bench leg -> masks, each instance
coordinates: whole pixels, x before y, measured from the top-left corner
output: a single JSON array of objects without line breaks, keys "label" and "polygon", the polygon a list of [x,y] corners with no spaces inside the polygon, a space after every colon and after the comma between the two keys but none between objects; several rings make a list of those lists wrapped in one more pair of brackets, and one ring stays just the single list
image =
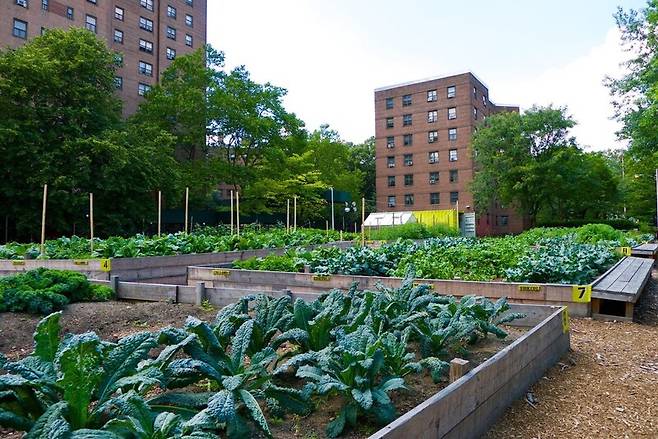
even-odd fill
[{"label": "bench leg", "polygon": [[634,304],[630,302],[626,302],[625,313],[625,317],[629,319],[630,319],[631,322],[633,320]]}]

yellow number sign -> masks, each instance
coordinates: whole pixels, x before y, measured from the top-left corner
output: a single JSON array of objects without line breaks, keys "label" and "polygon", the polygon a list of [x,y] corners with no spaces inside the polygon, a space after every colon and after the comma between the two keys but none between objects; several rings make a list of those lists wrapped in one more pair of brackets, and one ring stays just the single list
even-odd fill
[{"label": "yellow number sign", "polygon": [[632,248],[630,247],[620,247],[616,249],[621,255],[626,256],[631,256],[632,252]]},{"label": "yellow number sign", "polygon": [[215,269],[211,271],[213,276],[218,276],[229,277],[230,275],[230,271],[223,269],[225,270],[219,269]]},{"label": "yellow number sign", "polygon": [[519,285],[518,287],[518,291],[521,292],[540,292],[541,290],[541,285]]},{"label": "yellow number sign", "polygon": [[329,275],[315,275],[311,278],[315,281],[329,281],[331,280],[331,276]]},{"label": "yellow number sign", "polygon": [[590,285],[574,285],[572,288],[572,302],[581,303],[587,303],[591,302],[592,286]]},{"label": "yellow number sign", "polygon": [[565,307],[565,308],[562,314],[562,323],[563,333],[565,333],[569,332],[570,328],[570,321],[569,317],[568,308]]},{"label": "yellow number sign", "polygon": [[100,262],[101,271],[106,272],[110,272],[111,270],[111,259],[101,259]]}]

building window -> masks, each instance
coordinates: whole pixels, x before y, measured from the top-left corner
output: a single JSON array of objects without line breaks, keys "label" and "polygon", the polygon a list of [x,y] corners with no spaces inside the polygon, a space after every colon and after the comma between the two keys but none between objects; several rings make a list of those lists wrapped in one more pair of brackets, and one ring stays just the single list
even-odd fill
[{"label": "building window", "polygon": [[395,108],[394,107],[394,99],[391,97],[387,98],[386,99],[386,108],[387,110]]},{"label": "building window", "polygon": [[386,127],[389,128],[394,128],[394,118],[392,117],[390,117],[386,119]]},{"label": "building window", "polygon": [[403,137],[403,142],[404,146],[411,146],[413,143],[413,135],[411,134],[405,134]]},{"label": "building window", "polygon": [[396,177],[394,176],[389,176],[387,177],[388,187],[395,187],[396,183]]},{"label": "building window", "polygon": [[432,110],[427,112],[427,119],[428,123],[432,123],[437,122],[438,118],[438,111],[436,110]]},{"label": "building window", "polygon": [[40,33],[42,36],[47,32],[47,28],[43,27],[42,28],[41,26]]},{"label": "building window", "polygon": [[191,35],[187,34],[185,36],[185,42],[186,46],[191,47],[193,46],[193,38]]},{"label": "building window", "polygon": [[122,67],[124,63],[124,57],[122,53],[116,52],[115,51],[114,58],[114,62],[117,67]]},{"label": "building window", "polygon": [[172,18],[175,19],[176,19],[177,13],[176,8],[172,6],[168,5],[167,8],[167,16]]},{"label": "building window", "polygon": [[486,107],[487,105],[487,96],[483,94],[482,97],[483,106]]},{"label": "building window", "polygon": [[120,7],[116,6],[114,12],[114,18],[120,21],[124,21],[124,9]]},{"label": "building window", "polygon": [[15,0],[15,4],[24,8],[28,8],[28,0]]},{"label": "building window", "polygon": [[450,193],[450,202],[451,204],[455,204],[458,202],[459,196],[459,192],[455,191],[451,192]]},{"label": "building window", "polygon": [[438,100],[437,95],[437,90],[430,90],[428,91],[427,92],[427,102],[434,102]]},{"label": "building window", "polygon": [[176,50],[172,48],[168,47],[166,49],[166,56],[168,60],[174,60],[176,57]]},{"label": "building window", "polygon": [[123,89],[123,78],[119,76],[116,76],[114,80],[116,89],[121,90]]},{"label": "building window", "polygon": [[86,15],[86,21],[85,28],[95,33],[97,32],[96,27],[97,29],[97,21],[96,17],[90,15]]},{"label": "building window", "polygon": [[440,204],[440,194],[437,192],[433,192],[435,193],[430,193],[430,204],[435,205],[436,205]]},{"label": "building window", "polygon": [[151,90],[151,86],[147,84],[141,83],[139,83],[138,86],[138,94],[139,96],[143,96]]},{"label": "building window", "polygon": [[193,18],[191,15],[187,14],[185,16],[185,24],[189,27],[193,27]]},{"label": "building window", "polygon": [[457,149],[450,149],[449,152],[449,160],[450,162],[454,162],[458,160],[458,153]]},{"label": "building window", "polygon": [[186,4],[190,6],[193,6],[193,0],[186,0]]},{"label": "building window", "polygon": [[450,170],[449,177],[449,179],[450,183],[457,183],[458,181],[458,170]]},{"label": "building window", "polygon": [[390,168],[394,168],[395,166],[395,157],[393,156],[388,156],[387,159],[387,167]]},{"label": "building window", "polygon": [[456,141],[457,139],[457,128],[450,128],[448,132],[448,137],[450,141]]},{"label": "building window", "polygon": [[412,105],[412,95],[404,95],[402,99],[402,103],[403,107]]},{"label": "building window", "polygon": [[140,5],[146,9],[150,11],[152,11],[154,10],[153,5],[153,0],[140,0]]},{"label": "building window", "polygon": [[439,172],[430,172],[429,175],[429,183],[430,185],[434,185],[438,183],[439,181]]},{"label": "building window", "polygon": [[473,97],[476,98],[477,98],[477,89],[474,85],[473,90]]},{"label": "building window", "polygon": [[388,207],[395,207],[396,205],[396,197],[394,196],[388,196],[388,200],[387,203]]},{"label": "building window", "polygon": [[405,205],[410,206],[414,205],[414,195],[412,194],[405,194]]},{"label": "building window", "polygon": [[412,166],[413,164],[413,154],[405,154],[404,157],[404,166]]},{"label": "building window", "polygon": [[509,220],[509,216],[507,215],[502,215],[500,216],[499,225],[502,226],[508,226]]},{"label": "building window", "polygon": [[395,146],[395,140],[394,136],[388,136],[387,139],[387,148],[394,148]]},{"label": "building window", "polygon": [[404,177],[404,186],[412,186],[413,184],[413,174],[405,174]]},{"label": "building window", "polygon": [[403,126],[408,126],[412,125],[412,115],[410,114],[406,114],[404,115],[403,116]]},{"label": "building window", "polygon": [[49,10],[49,0],[42,0],[41,2],[41,6],[42,10],[47,11]]},{"label": "building window", "polygon": [[438,131],[432,131],[428,132],[428,143],[435,143],[438,139]]},{"label": "building window", "polygon": [[143,52],[151,54],[153,51],[153,43],[149,41],[140,38],[139,43],[139,50]]},{"label": "building window", "polygon": [[428,160],[430,164],[434,164],[439,162],[439,152],[437,151],[432,151],[428,153]]},{"label": "building window", "polygon": [[67,19],[72,20],[74,19],[74,9],[71,7],[67,7],[66,10],[66,15]]},{"label": "building window", "polygon": [[97,4],[97,0],[86,0],[90,3],[93,3],[95,5]]},{"label": "building window", "polygon": [[113,39],[115,43],[122,44],[123,44],[124,39],[124,35],[123,31],[119,30],[120,29],[115,29],[114,31],[114,35]]},{"label": "building window", "polygon": [[140,28],[149,32],[153,32],[153,21],[144,17],[140,17],[139,22],[139,26]]},{"label": "building window", "polygon": [[15,37],[23,39],[27,39],[27,37],[28,23],[24,21],[16,19],[14,19],[13,25],[13,29],[12,33]]},{"label": "building window", "polygon": [[138,70],[139,74],[147,76],[153,76],[153,65],[149,63],[143,61],[139,61],[139,65]]},{"label": "building window", "polygon": [[174,40],[176,40],[176,29],[170,26],[167,26],[166,30],[166,34],[167,38]]},{"label": "building window", "polygon": [[455,97],[456,95],[456,86],[450,86],[448,87],[447,88],[447,98],[450,99]]},{"label": "building window", "polygon": [[474,119],[476,119],[477,121],[478,115],[478,110],[475,106],[473,109],[473,115]]},{"label": "building window", "polygon": [[452,108],[448,108],[448,118],[449,120],[453,120],[457,118],[456,107],[450,107]]}]

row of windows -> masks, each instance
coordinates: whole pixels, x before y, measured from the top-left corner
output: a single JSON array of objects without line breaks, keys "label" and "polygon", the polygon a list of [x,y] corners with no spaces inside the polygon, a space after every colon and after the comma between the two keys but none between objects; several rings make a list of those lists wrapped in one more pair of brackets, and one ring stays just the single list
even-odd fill
[{"label": "row of windows", "polygon": [[[438,98],[437,89],[432,89],[427,91],[426,95],[427,99],[427,102],[437,102]],[[446,95],[447,99],[452,99],[456,97],[456,87],[457,86],[454,85],[446,87]],[[412,94],[402,95],[402,107],[412,106],[413,102]],[[394,97],[388,97],[385,102],[387,111],[394,108]],[[487,107],[487,98],[486,94],[482,93],[481,97],[484,106]],[[477,100],[477,87],[473,87],[473,95]]]},{"label": "row of windows", "polygon": [[[138,86],[138,95],[140,96],[144,96],[147,92],[151,90],[151,86],[148,84],[143,83],[139,83]],[[115,85],[118,90],[123,90],[123,77],[119,76],[115,76]]]},{"label": "row of windows", "polygon": [[[440,204],[440,192],[434,192],[429,194],[429,200],[430,204],[435,205]],[[413,206],[415,201],[415,194],[404,194],[404,206]],[[459,199],[459,191],[453,191],[449,193],[450,204],[456,204]],[[397,197],[394,195],[389,195],[387,198],[387,203],[388,207],[395,207],[397,204]]]},{"label": "row of windows", "polygon": [[[439,163],[439,151],[432,151],[428,153],[428,163],[433,164]],[[458,149],[450,149],[448,152],[448,158],[449,162],[456,162],[458,159]],[[404,166],[413,166],[413,154],[403,154],[403,162]],[[392,168],[396,167],[396,156],[387,156],[387,167]]]},{"label": "row of windows", "polygon": [[[433,130],[428,132],[428,143],[433,143],[437,142],[439,138],[439,134],[437,130]],[[413,146],[413,134],[404,134],[402,137],[404,146]],[[457,128],[450,128],[448,131],[448,140],[453,141],[457,141]],[[386,141],[386,146],[391,149],[396,147],[395,136],[387,136]]]},{"label": "row of windows", "polygon": [[[430,185],[434,185],[438,183],[440,178],[439,172],[430,172],[428,180]],[[459,177],[458,170],[449,170],[449,183],[458,183]],[[414,186],[414,174],[406,174],[403,176],[404,182],[404,186]],[[396,176],[387,176],[387,187],[396,187]]]},{"label": "row of windows", "polygon": [[[427,112],[427,123],[434,123],[438,121],[438,110],[431,110]],[[447,109],[447,120],[453,120],[457,119],[457,107],[451,107]],[[402,125],[405,126],[411,126],[413,123],[413,114],[404,114],[402,117],[403,122]],[[386,117],[386,128],[395,128],[395,122],[394,117]],[[477,120],[478,118],[478,111],[477,107],[473,107],[473,118]]]},{"label": "row of windows", "polygon": [[[140,5],[144,8],[150,11],[154,11],[154,7],[153,0],[140,0]],[[185,0],[186,4],[193,7],[193,0]],[[172,6],[168,6],[168,15],[169,13],[169,9]],[[175,19],[175,8],[173,8],[174,10],[174,16],[173,16]]]}]

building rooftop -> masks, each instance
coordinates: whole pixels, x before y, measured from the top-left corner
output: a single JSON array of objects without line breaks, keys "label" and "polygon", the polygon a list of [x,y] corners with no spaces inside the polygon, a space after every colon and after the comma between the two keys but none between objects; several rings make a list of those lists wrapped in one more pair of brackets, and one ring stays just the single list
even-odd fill
[{"label": "building rooftop", "polygon": [[420,79],[406,82],[378,88],[375,89],[375,92],[379,92],[397,88],[412,85],[443,79],[469,74],[473,77],[488,89],[488,85],[473,73],[470,71],[462,71],[456,73],[448,74]]}]

